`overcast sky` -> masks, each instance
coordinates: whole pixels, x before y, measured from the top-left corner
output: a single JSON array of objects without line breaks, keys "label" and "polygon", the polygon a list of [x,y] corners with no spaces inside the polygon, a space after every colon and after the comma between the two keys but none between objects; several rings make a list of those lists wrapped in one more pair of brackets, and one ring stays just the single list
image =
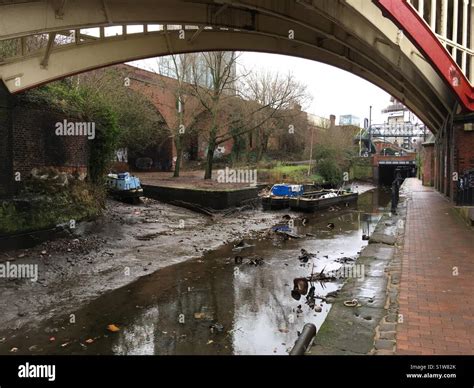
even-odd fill
[{"label": "overcast sky", "polygon": [[[338,124],[340,115],[351,114],[359,117],[362,126],[364,118],[369,118],[369,106],[373,105],[372,116],[372,123],[375,124],[384,122],[384,117],[381,113],[382,109],[389,105],[390,95],[371,83],[343,70],[317,62],[294,57],[273,54],[246,52],[239,57],[239,65],[247,70],[258,69],[268,69],[272,71],[284,73],[292,72],[297,79],[306,84],[313,98],[311,105],[307,107],[306,111],[320,116],[327,117],[331,114],[336,114]],[[147,69],[155,62],[151,59],[130,63]]]},{"label": "overcast sky", "polygon": [[373,105],[372,116],[372,123],[380,123],[384,121],[381,110],[390,104],[390,95],[371,83],[350,73],[328,65],[313,61],[294,57],[273,54],[259,53],[243,53],[239,59],[240,64],[248,70],[255,68],[264,68],[285,73],[291,71],[297,79],[306,84],[314,100],[306,111],[320,116],[327,117],[331,114],[336,114],[338,123],[339,115],[351,114],[360,118],[363,125],[363,119],[369,117],[369,106]]}]

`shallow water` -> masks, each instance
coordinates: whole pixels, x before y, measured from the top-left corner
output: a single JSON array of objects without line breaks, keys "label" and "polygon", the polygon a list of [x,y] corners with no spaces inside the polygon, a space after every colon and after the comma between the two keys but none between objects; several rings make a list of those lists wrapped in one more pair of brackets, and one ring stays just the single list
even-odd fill
[{"label": "shallow water", "polygon": [[[322,312],[316,312],[306,305],[304,296],[298,301],[292,298],[293,278],[309,276],[313,272],[337,270],[342,264],[336,261],[344,257],[354,258],[367,243],[361,236],[371,234],[390,198],[383,191],[375,190],[361,195],[357,207],[306,215],[310,222],[304,226],[296,218],[294,232],[304,236],[300,239],[283,240],[280,236],[245,241],[251,246],[236,253],[232,244],[208,253],[202,258],[166,267],[127,286],[105,294],[80,308],[72,315],[59,316],[34,330],[0,333],[6,340],[0,344],[0,353],[9,353],[12,347],[18,347],[18,354],[287,354],[305,323],[314,323],[318,331],[332,306],[319,299],[315,299]],[[331,282],[314,283],[316,296],[323,296],[342,287],[344,279]],[[304,265],[298,259],[301,248],[317,255]],[[264,263],[257,266],[248,264],[252,258],[262,258]],[[115,324],[120,330],[116,332],[107,331],[108,324]],[[234,259],[237,254],[243,258],[243,264],[236,264]],[[327,228],[328,223],[334,223],[334,229]],[[292,217],[301,215],[291,213]]]}]

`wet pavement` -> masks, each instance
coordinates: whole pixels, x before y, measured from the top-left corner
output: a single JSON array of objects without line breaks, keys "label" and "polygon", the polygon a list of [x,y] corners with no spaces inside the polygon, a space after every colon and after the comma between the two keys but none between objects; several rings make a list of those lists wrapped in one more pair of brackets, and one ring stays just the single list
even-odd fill
[{"label": "wet pavement", "polygon": [[[372,233],[389,200],[388,195],[379,189],[361,195],[357,208],[347,208],[308,215],[309,222],[302,224],[302,215],[290,213],[294,223],[294,232],[301,235],[301,239],[287,239],[274,233],[245,241],[247,248],[237,249],[230,243],[206,253],[202,257],[165,267],[126,286],[106,293],[69,314],[57,314],[33,328],[22,328],[18,330],[0,330],[0,353],[33,354],[287,354],[305,323],[312,322],[319,330],[331,307],[325,296],[343,287],[344,279],[328,282],[315,282],[316,308],[312,309],[305,302],[305,295],[298,301],[292,298],[293,279],[309,276],[313,272],[337,270],[345,262],[353,262],[367,242],[361,237]],[[316,256],[303,264],[298,258],[302,248]],[[235,256],[241,256],[242,263],[236,264]],[[334,228],[328,228],[328,224],[334,224]]]},{"label": "wet pavement", "polygon": [[422,186],[420,179],[408,178],[404,190],[408,198],[407,205],[406,231],[403,243],[399,305],[402,321],[397,324],[396,353],[402,355],[474,355],[474,307],[472,300],[474,293],[474,249],[473,230],[456,214],[452,204],[441,194],[432,188]]}]

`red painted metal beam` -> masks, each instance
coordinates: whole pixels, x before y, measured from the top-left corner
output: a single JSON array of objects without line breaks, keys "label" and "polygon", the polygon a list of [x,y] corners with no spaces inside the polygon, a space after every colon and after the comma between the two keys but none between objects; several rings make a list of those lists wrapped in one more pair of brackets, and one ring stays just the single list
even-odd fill
[{"label": "red painted metal beam", "polygon": [[474,88],[446,49],[425,21],[411,5],[405,0],[373,0],[382,11],[384,15],[392,20],[417,47],[427,58],[458,97],[460,103],[465,111],[474,111]]}]

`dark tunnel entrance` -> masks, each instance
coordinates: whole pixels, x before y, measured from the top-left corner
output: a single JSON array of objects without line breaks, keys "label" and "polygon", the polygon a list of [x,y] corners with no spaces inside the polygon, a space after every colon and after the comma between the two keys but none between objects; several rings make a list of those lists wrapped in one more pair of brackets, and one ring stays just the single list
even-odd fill
[{"label": "dark tunnel entrance", "polygon": [[396,170],[400,172],[402,178],[412,177],[416,177],[416,167],[415,162],[404,163],[384,162],[383,161],[379,163],[379,184],[382,186],[390,186],[395,178]]}]

